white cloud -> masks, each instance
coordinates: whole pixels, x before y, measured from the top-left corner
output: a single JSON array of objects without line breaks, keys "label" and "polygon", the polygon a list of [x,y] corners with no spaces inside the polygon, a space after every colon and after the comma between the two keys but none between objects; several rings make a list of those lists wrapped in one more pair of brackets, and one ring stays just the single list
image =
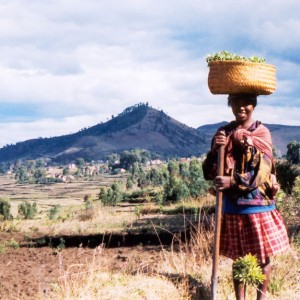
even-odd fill
[{"label": "white cloud", "polygon": [[[149,0],[105,1],[54,0],[50,1],[12,0],[0,4],[0,103],[8,103],[38,105],[41,116],[34,115],[35,121],[22,123],[17,122],[20,118],[12,112],[8,123],[0,120],[3,144],[40,136],[52,136],[75,131],[83,127],[106,120],[107,116],[119,114],[124,109],[141,101],[148,101],[151,106],[162,109],[174,118],[193,127],[230,119],[232,115],[226,105],[226,97],[210,95],[207,86],[207,68],[204,57],[209,53],[225,49],[245,55],[261,55],[277,66],[278,86],[276,93],[266,100],[266,106],[258,105],[257,114],[262,109],[265,122],[300,125],[298,120],[299,104],[299,38],[300,7],[297,0],[278,1],[248,1],[216,0],[203,2],[194,0],[180,1],[163,0],[158,2]],[[5,134],[5,127],[11,134]]]},{"label": "white cloud", "polygon": [[[96,115],[90,116],[84,115],[80,115],[63,119],[41,119],[36,121],[30,122],[16,122],[0,123],[0,134],[2,138],[0,145],[12,144],[29,139],[33,139],[41,137],[51,137],[74,133],[80,130],[97,124],[101,122],[101,120],[106,121],[111,117],[103,114],[104,115]],[[11,134],[12,131],[14,135]]]}]

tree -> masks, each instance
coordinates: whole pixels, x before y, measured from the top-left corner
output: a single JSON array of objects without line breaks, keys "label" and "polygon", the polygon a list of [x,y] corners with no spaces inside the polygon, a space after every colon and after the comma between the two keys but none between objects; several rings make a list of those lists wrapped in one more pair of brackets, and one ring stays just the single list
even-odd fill
[{"label": "tree", "polygon": [[121,187],[122,183],[120,182],[114,182],[111,187],[112,192],[113,191],[112,195],[111,204],[114,205],[115,205],[121,201],[123,197],[123,195]]},{"label": "tree", "polygon": [[151,185],[157,186],[162,184],[163,183],[162,176],[162,175],[157,168],[152,168],[149,172],[149,181],[153,184]]},{"label": "tree", "polygon": [[120,161],[120,155],[116,153],[111,153],[113,154],[108,155],[107,160],[108,158],[108,165],[111,169],[112,168],[116,165],[120,166],[119,165]]},{"label": "tree", "polygon": [[105,205],[107,204],[107,193],[105,189],[106,188],[101,187],[100,190],[98,197],[98,198],[104,206]]},{"label": "tree", "polygon": [[125,151],[121,153],[120,158],[120,167],[126,169],[126,170],[130,170],[130,169],[134,163],[139,162],[137,163],[141,162],[141,158],[139,153],[137,152],[139,151]]},{"label": "tree", "polygon": [[75,162],[76,166],[80,169],[82,169],[85,163],[85,160],[82,158],[77,158]]},{"label": "tree", "polygon": [[291,141],[287,146],[287,159],[290,164],[299,164],[300,162],[300,143],[295,141]]},{"label": "tree", "polygon": [[126,189],[130,189],[133,188],[134,184],[133,180],[129,177],[128,176],[126,183]]},{"label": "tree", "polygon": [[146,150],[140,150],[141,163],[144,164],[145,164],[150,160],[151,156],[150,152]]},{"label": "tree", "polygon": [[276,163],[276,173],[278,181],[282,190],[287,193],[291,195],[292,190],[296,177],[300,175],[300,172],[296,165],[291,165],[289,162],[285,161],[279,161],[277,162]]},{"label": "tree", "polygon": [[139,177],[140,171],[141,170],[140,165],[138,162],[136,162],[132,164],[131,169],[131,177],[133,178],[135,178]]},{"label": "tree", "polygon": [[9,169],[9,168],[8,164],[4,163],[0,163],[0,174],[5,174]]},{"label": "tree", "polygon": [[168,162],[167,168],[170,176],[178,176],[179,174],[179,165],[177,161],[173,160],[172,160]]},{"label": "tree", "polygon": [[134,163],[145,164],[149,161],[150,157],[151,156],[149,151],[140,149],[134,149],[136,150],[126,151],[122,152],[120,155],[120,167],[126,169],[126,170],[130,170],[132,167]]},{"label": "tree", "polygon": [[190,193],[192,197],[197,197],[206,193],[207,193],[209,186],[207,182],[204,178],[202,168],[200,161],[194,159],[190,161],[189,170],[189,175],[190,173],[189,180],[189,185]]},{"label": "tree", "polygon": [[38,168],[44,167],[44,163],[43,160],[39,159],[37,160],[36,161],[35,167]]},{"label": "tree", "polygon": [[174,176],[170,176],[169,181],[165,186],[164,190],[165,198],[168,201],[172,201],[176,202],[182,199],[188,198],[190,194],[189,191],[189,190],[185,182],[183,182],[181,178]]},{"label": "tree", "polygon": [[188,178],[190,174],[189,173],[189,166],[188,162],[181,162],[179,165],[179,171],[180,175],[183,179]]},{"label": "tree", "polygon": [[70,175],[70,168],[69,167],[65,167],[63,170],[63,175],[65,176]]},{"label": "tree", "polygon": [[100,188],[99,196],[98,197],[102,204],[105,205],[110,205],[114,206],[121,201],[122,201],[123,197],[122,188],[122,183],[120,182],[114,182],[111,186],[107,191],[102,187],[103,188]]},{"label": "tree", "polygon": [[46,172],[44,168],[39,168],[35,170],[34,175],[34,177],[38,182],[41,178],[42,180],[45,176],[46,178]]},{"label": "tree", "polygon": [[16,169],[15,174],[15,178],[18,183],[23,183],[27,182],[29,178],[27,172],[27,168],[25,166],[21,166],[17,168]]},{"label": "tree", "polygon": [[141,168],[139,174],[137,185],[139,187],[142,189],[146,186],[148,186],[150,183],[149,174],[145,174],[147,173]]}]

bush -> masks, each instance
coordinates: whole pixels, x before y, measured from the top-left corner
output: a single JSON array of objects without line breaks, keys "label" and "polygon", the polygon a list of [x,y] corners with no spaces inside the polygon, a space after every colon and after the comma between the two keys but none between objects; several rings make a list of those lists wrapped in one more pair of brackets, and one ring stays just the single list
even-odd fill
[{"label": "bush", "polygon": [[286,161],[276,162],[276,164],[277,178],[282,190],[287,193],[290,194],[292,193],[292,189],[297,176],[299,176],[300,171],[297,165],[292,165],[290,164]]},{"label": "bush", "polygon": [[168,164],[168,168],[169,174],[167,182],[164,187],[164,193],[165,199],[163,200],[176,202],[185,199],[189,197],[196,198],[203,195],[207,194],[209,187],[208,181],[204,180],[202,168],[200,161],[196,159],[192,159],[189,163],[181,163],[174,161],[170,161]]},{"label": "bush", "polygon": [[107,191],[103,188],[100,189],[99,198],[99,199],[103,205],[111,206],[115,206],[115,205],[123,200],[124,196],[122,190],[122,183],[120,182],[114,182],[111,186]]},{"label": "bush", "polygon": [[33,204],[32,204],[28,202],[24,202],[20,204],[19,203],[18,209],[18,213],[21,218],[28,219],[34,219],[37,213],[37,206],[35,201]]},{"label": "bush", "polygon": [[0,199],[0,218],[3,220],[9,220],[13,219],[13,216],[12,216],[10,211],[11,207],[9,201],[5,199],[1,198]]},{"label": "bush", "polygon": [[255,285],[262,284],[266,277],[262,272],[261,268],[258,264],[257,258],[254,256],[250,254],[249,254],[242,257],[233,262],[233,274],[235,279],[244,284]]},{"label": "bush", "polygon": [[128,177],[126,184],[126,189],[132,189],[134,185],[133,180],[129,178]]},{"label": "bush", "polygon": [[291,228],[295,227],[295,229],[296,229],[299,223],[300,209],[300,177],[299,175],[296,179],[292,188],[291,194],[284,194],[286,193],[280,191],[276,196],[277,204],[277,208],[281,213],[287,226]]},{"label": "bush", "polygon": [[182,199],[185,199],[189,197],[190,195],[189,189],[188,188],[186,184],[179,177],[171,176],[169,180],[168,184],[165,185],[164,191],[165,195],[165,199],[168,201],[174,201],[176,202]]},{"label": "bush", "polygon": [[58,219],[59,212],[61,207],[60,205],[56,205],[50,209],[48,213],[48,217],[50,220],[54,220]]},{"label": "bush", "polygon": [[299,164],[300,162],[300,143],[296,141],[291,141],[287,146],[287,156],[286,154],[287,159],[290,164]]},{"label": "bush", "polygon": [[297,176],[294,182],[294,187],[293,185],[292,192],[295,197],[296,197],[298,203],[300,203],[300,176]]}]

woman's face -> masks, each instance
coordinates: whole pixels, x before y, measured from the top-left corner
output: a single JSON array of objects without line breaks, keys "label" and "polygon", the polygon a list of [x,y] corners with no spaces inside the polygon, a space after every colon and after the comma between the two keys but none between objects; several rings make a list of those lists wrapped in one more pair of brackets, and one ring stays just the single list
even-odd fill
[{"label": "woman's face", "polygon": [[252,112],[254,111],[254,107],[251,101],[252,100],[250,100],[246,98],[238,98],[231,101],[231,105],[232,111],[238,123],[245,123],[250,120],[251,120],[252,116]]}]

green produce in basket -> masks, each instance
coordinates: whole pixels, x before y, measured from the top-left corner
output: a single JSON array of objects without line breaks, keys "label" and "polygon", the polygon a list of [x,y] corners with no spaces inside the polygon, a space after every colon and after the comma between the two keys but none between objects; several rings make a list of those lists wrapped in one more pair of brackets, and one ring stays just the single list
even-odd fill
[{"label": "green produce in basket", "polygon": [[213,54],[209,54],[206,58],[207,63],[209,63],[215,61],[222,61],[235,60],[248,61],[258,63],[265,63],[265,59],[260,57],[254,56],[252,56],[248,58],[231,53],[227,51],[224,50]]}]

